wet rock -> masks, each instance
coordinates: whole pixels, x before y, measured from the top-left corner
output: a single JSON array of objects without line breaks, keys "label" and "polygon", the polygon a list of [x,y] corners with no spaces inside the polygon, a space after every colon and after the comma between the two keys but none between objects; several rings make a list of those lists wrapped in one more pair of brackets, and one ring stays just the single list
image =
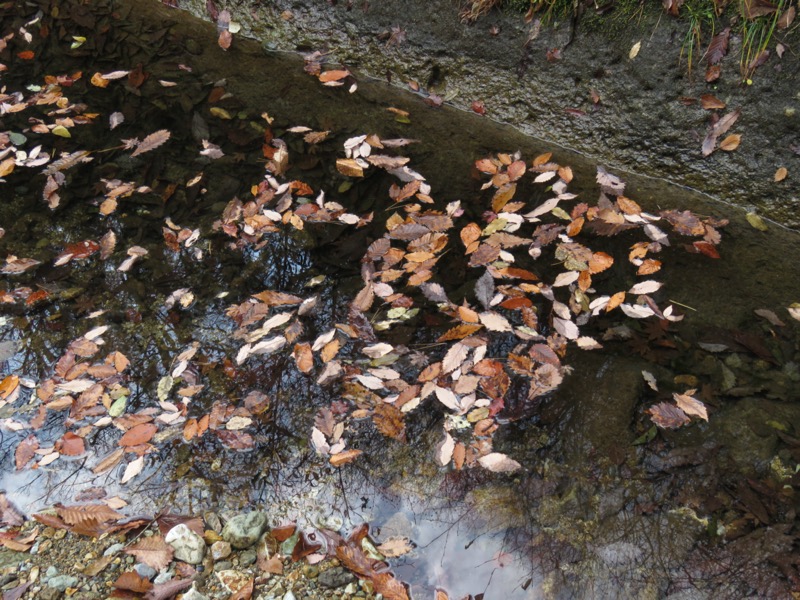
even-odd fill
[{"label": "wet rock", "polygon": [[206,548],[205,543],[201,537],[192,531],[184,524],[179,524],[172,528],[165,537],[165,541],[173,547],[175,559],[192,564],[199,564],[202,562]]},{"label": "wet rock", "polygon": [[204,595],[197,590],[194,585],[186,592],[182,596],[183,600],[208,600],[207,596]]},{"label": "wet rock", "polygon": [[146,579],[150,580],[157,575],[157,571],[150,566],[143,563],[137,563],[134,567],[134,571],[140,576]]},{"label": "wet rock", "polygon": [[215,572],[219,572],[231,569],[234,564],[230,561],[223,560],[216,563],[215,564],[213,569]]},{"label": "wet rock", "polygon": [[336,588],[343,587],[355,581],[355,576],[350,572],[341,567],[335,567],[319,573],[317,580],[320,586],[331,589]]},{"label": "wet rock", "polygon": [[257,561],[257,554],[253,551],[249,550],[241,553],[240,558],[239,556],[240,565],[247,566],[251,565]]},{"label": "wet rock", "polygon": [[230,543],[223,541],[218,541],[212,544],[211,549],[212,556],[215,561],[221,560],[230,556],[231,552],[231,547]]},{"label": "wet rock", "polygon": [[222,531],[223,539],[231,544],[234,548],[243,549],[248,547],[256,543],[267,524],[267,516],[265,512],[255,511],[250,513],[235,516],[226,523]]},{"label": "wet rock", "polygon": [[117,553],[123,550],[125,546],[121,543],[117,543],[110,546],[104,551],[103,556],[109,556]]},{"label": "wet rock", "polygon": [[43,600],[56,600],[63,597],[63,591],[52,588],[46,587],[37,592],[37,597]]},{"label": "wet rock", "polygon": [[78,582],[78,578],[73,576],[65,575],[57,575],[49,579],[47,583],[48,587],[62,592],[66,590],[67,588],[76,586]]}]

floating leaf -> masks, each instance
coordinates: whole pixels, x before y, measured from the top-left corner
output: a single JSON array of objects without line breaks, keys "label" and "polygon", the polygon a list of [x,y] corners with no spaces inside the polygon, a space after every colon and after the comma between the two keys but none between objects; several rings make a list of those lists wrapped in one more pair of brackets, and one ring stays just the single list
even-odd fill
[{"label": "floating leaf", "polygon": [[141,141],[131,155],[131,157],[134,157],[150,151],[162,145],[170,139],[171,132],[165,129],[162,129],[150,134]]},{"label": "floating leaf", "polygon": [[140,456],[128,464],[124,472],[121,482],[122,484],[126,483],[136,476],[142,471],[144,464],[144,456]]},{"label": "floating leaf", "polygon": [[690,395],[696,391],[694,390],[689,390],[683,394],[673,393],[673,397],[676,401],[677,405],[685,414],[689,415],[696,416],[706,421],[708,421],[707,409],[703,403]]},{"label": "floating leaf", "polygon": [[513,472],[521,468],[521,464],[502,453],[493,452],[478,459],[480,465],[490,471],[504,473],[509,472]]},{"label": "floating leaf", "polygon": [[667,402],[664,402],[651,406],[647,411],[651,416],[652,421],[661,428],[672,429],[680,427],[690,422],[689,418],[683,410],[676,406]]}]

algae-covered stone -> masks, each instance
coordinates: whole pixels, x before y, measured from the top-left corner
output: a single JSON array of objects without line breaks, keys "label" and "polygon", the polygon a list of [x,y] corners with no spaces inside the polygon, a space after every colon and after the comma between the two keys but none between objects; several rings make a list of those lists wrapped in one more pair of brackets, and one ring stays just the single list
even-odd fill
[{"label": "algae-covered stone", "polygon": [[249,513],[235,516],[226,523],[223,529],[222,534],[223,539],[231,544],[234,548],[243,549],[248,547],[256,543],[267,524],[267,514],[259,511]]},{"label": "algae-covered stone", "polygon": [[204,556],[206,547],[203,539],[184,524],[179,524],[172,528],[165,537],[165,541],[173,547],[175,558],[190,564],[200,564]]}]

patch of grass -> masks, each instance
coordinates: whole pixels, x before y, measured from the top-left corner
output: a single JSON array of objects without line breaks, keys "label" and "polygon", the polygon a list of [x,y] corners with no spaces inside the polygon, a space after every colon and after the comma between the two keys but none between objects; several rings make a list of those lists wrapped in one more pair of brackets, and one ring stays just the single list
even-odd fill
[{"label": "patch of grass", "polygon": [[682,7],[688,21],[688,27],[681,48],[679,63],[685,56],[687,61],[687,72],[691,75],[698,53],[702,47],[702,39],[704,35],[713,36],[716,26],[717,17],[715,11],[715,5],[707,0],[689,0]]},{"label": "patch of grass", "polygon": [[742,47],[740,61],[740,70],[744,81],[750,80],[758,66],[759,59],[767,49],[774,36],[775,31],[782,14],[791,5],[791,0],[779,0],[776,4],[777,10],[771,15],[761,16],[749,21],[743,13],[741,30],[742,40]]}]

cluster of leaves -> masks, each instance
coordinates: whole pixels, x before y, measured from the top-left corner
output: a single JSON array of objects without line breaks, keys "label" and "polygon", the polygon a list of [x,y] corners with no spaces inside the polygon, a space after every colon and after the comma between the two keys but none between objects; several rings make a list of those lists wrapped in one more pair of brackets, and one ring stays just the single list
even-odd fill
[{"label": "cluster of leaves", "polygon": [[[345,567],[361,578],[372,581],[376,592],[391,600],[408,600],[409,596],[405,586],[388,571],[387,559],[402,556],[414,548],[406,537],[390,537],[378,545],[370,538],[368,524],[359,525],[347,538],[330,529],[300,530],[294,522],[271,528],[259,540],[256,549],[258,571],[266,575],[284,573],[284,559],[312,564],[334,557]],[[181,524],[202,538],[207,535],[207,527],[202,518],[162,512],[153,517],[147,516],[128,517],[103,503],[85,503],[68,506],[60,505],[33,515],[34,520],[48,527],[94,538],[114,533],[130,538],[123,549],[100,556],[86,566],[83,573],[89,576],[96,576],[118,560],[120,552],[129,555],[158,571],[163,571],[174,562],[174,550],[170,542],[170,530]],[[178,561],[175,565],[177,577],[165,583],[154,584],[133,570],[122,572],[114,583],[114,597],[157,599],[171,598],[190,586],[199,573],[190,565]],[[0,535],[0,545],[18,552],[28,552],[40,535],[39,527],[21,533],[27,517],[0,492],[0,523],[7,528]],[[245,600],[251,598],[256,584],[267,579],[233,571],[224,571],[219,575],[222,583],[233,592],[232,599]],[[152,524],[157,525],[158,531],[149,531]]]},{"label": "cluster of leaves", "polygon": [[[504,155],[477,161],[476,168],[491,178],[484,187],[495,189],[482,226],[472,221],[456,229],[456,219],[465,216],[459,201],[439,210],[425,206],[436,205],[423,176],[408,167],[409,158],[374,152],[403,145],[409,140],[382,140],[374,135],[361,135],[345,141],[345,158],[336,160],[339,172],[350,177],[363,177],[369,169],[381,168],[401,179],[388,190],[394,211],[385,222],[385,233],[368,247],[362,261],[363,288],[353,300],[345,323],[338,323],[312,340],[303,341],[303,318],[314,314],[317,298],[305,298],[268,289],[227,310],[238,326],[234,337],[245,341],[236,358],[240,364],[252,356],[291,350],[297,369],[324,386],[339,381],[341,399],[318,413],[312,436],[313,446],[336,466],[357,458],[359,451],[346,449],[346,421],[369,417],[382,434],[400,441],[406,441],[405,416],[433,396],[449,413],[436,461],[460,468],[479,464],[494,471],[514,470],[521,465],[493,449],[491,440],[513,378],[526,380],[530,401],[556,389],[567,371],[562,363],[569,341],[585,349],[600,348],[600,343],[579,331],[593,317],[619,308],[628,317],[679,320],[671,305],[662,310],[652,296],[662,284],[649,279],[612,294],[595,293],[593,278],[613,266],[614,258],[575,241],[583,232],[605,237],[629,230],[641,231],[646,239],[632,244],[628,258],[640,277],[658,272],[662,264],[654,256],[670,243],[664,225],[679,235],[695,239],[686,249],[717,259],[718,227],[726,223],[675,210],[649,214],[624,195],[624,182],[600,168],[597,179],[602,191],[596,204],[577,203],[568,213],[563,207],[577,197],[566,189],[573,176],[570,168],[551,161],[549,153],[526,163],[520,156]],[[285,224],[301,229],[306,222],[364,225],[372,219],[348,214],[340,203],[327,201],[300,181],[281,183],[270,173],[252,191],[255,199],[246,203],[233,199],[215,226],[236,239],[234,247],[269,243],[263,238]],[[431,309],[451,320],[454,325],[438,337],[438,349],[426,354],[391,344],[378,335]],[[459,304],[452,302],[443,286],[434,281],[443,255],[457,229],[468,267],[482,270],[473,290],[478,306],[465,299]],[[515,199],[517,187],[527,175],[554,195],[535,207]],[[512,352],[492,357],[489,350],[508,340],[517,340]],[[549,264],[561,264],[563,271],[552,276]]]}]

